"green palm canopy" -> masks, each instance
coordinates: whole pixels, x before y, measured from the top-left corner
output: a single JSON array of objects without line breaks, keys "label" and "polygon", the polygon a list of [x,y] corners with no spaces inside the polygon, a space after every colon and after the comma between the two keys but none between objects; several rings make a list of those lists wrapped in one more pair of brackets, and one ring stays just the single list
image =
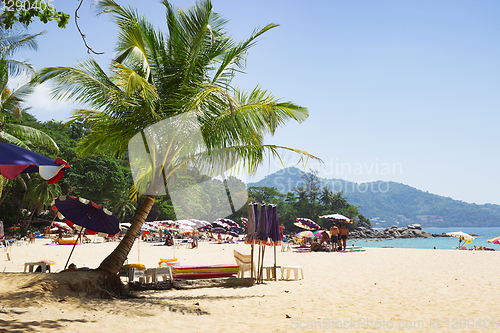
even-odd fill
[{"label": "green palm canopy", "polygon": [[[79,147],[82,154],[105,154],[124,157],[131,139],[147,142],[160,142],[149,147],[148,156],[150,163],[145,163],[138,171],[137,185],[159,179],[165,184],[185,167],[195,168],[209,175],[216,175],[230,169],[242,170],[253,174],[266,157],[280,158],[282,152],[293,152],[304,162],[313,156],[301,150],[263,143],[265,136],[274,134],[278,127],[289,121],[302,122],[308,117],[307,109],[290,102],[282,102],[258,86],[248,93],[232,85],[233,77],[244,70],[247,53],[261,35],[278,26],[273,23],[256,30],[245,40],[236,43],[225,30],[227,20],[213,11],[211,1],[203,1],[186,10],[178,10],[165,0],[167,32],[158,30],[132,7],[122,7],[111,0],[103,0],[98,5],[100,13],[109,15],[119,28],[116,55],[107,74],[93,58],[82,62],[73,67],[53,67],[42,69],[38,75],[38,82],[55,81],[53,96],[62,99],[70,99],[86,104],[90,109],[75,110],[70,121],[83,121],[91,125],[92,132],[82,140]],[[148,193],[131,226],[115,251],[101,263],[100,268],[116,274],[123,264],[159,192]],[[170,127],[160,134],[151,130],[155,125],[170,119],[181,119],[180,126]],[[183,131],[188,127],[198,131]],[[192,139],[198,133],[200,139]]]}]

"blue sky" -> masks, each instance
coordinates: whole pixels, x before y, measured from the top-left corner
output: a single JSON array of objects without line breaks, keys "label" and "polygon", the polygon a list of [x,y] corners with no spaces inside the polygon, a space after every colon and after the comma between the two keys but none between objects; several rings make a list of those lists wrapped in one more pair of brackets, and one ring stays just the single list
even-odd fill
[{"label": "blue sky", "polygon": [[[213,0],[214,10],[230,20],[228,27],[230,34],[237,40],[250,35],[253,29],[271,23],[281,24],[266,34],[249,52],[246,73],[235,80],[238,85],[248,90],[260,85],[284,101],[290,100],[308,108],[310,116],[303,124],[289,124],[266,142],[302,149],[321,158],[326,164],[308,163],[307,168],[318,169],[323,177],[362,182],[381,180],[400,182],[422,190],[468,202],[500,204],[500,177],[496,174],[500,163],[499,147],[500,65],[500,1],[399,1],[333,0],[329,1],[261,0],[250,1],[230,0]],[[89,57],[73,20],[78,1],[54,0],[53,5],[73,16],[67,28],[61,31],[55,24],[33,24],[30,32],[47,31],[39,40],[39,50],[18,53],[17,58],[28,59],[37,68],[62,65],[70,66]],[[95,17],[90,1],[85,0],[79,13],[79,24],[91,48],[105,55],[93,55],[105,68],[113,55],[116,29],[106,16]],[[65,102],[51,100],[46,87],[41,87],[30,101],[33,107],[32,112],[39,120],[66,120],[74,106]],[[132,3],[159,27],[164,28],[164,8],[157,0],[135,1],[117,0],[120,5]],[[260,168],[256,176],[247,180],[257,180],[280,169],[274,160]],[[179,0],[171,2],[182,9],[193,5],[194,1]],[[296,165],[297,157],[285,158],[286,166]]]}]

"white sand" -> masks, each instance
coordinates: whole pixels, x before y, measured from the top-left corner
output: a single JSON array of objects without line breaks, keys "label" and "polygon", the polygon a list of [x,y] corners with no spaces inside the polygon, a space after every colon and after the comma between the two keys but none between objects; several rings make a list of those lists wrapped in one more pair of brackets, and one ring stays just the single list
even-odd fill
[{"label": "white sand", "polygon": [[[0,331],[13,332],[48,332],[62,330],[77,332],[160,332],[175,331],[198,332],[247,332],[252,331],[275,332],[290,332],[300,330],[332,330],[332,321],[344,331],[364,331],[372,325],[375,331],[438,332],[484,332],[484,323],[490,327],[489,331],[500,331],[500,307],[498,303],[500,267],[500,252],[442,250],[388,249],[367,248],[365,252],[349,253],[307,253],[277,252],[278,265],[301,265],[304,271],[305,280],[269,282],[245,288],[214,288],[141,292],[146,298],[121,300],[100,300],[71,297],[59,298],[47,292],[33,292],[28,281],[37,274],[0,274]],[[63,269],[72,246],[46,245],[47,240],[37,239],[35,244],[12,247],[11,261],[6,261],[6,253],[0,250],[0,272],[22,272],[24,262],[47,259],[57,262],[52,268],[53,273]],[[233,249],[250,254],[250,246],[242,244],[217,245],[202,242],[199,249],[175,249],[175,255],[183,265],[193,265],[234,263]],[[77,265],[95,268],[116,247],[117,243],[76,245],[71,261]],[[148,267],[156,267],[160,258],[172,258],[174,250],[170,247],[142,242],[133,248],[129,256],[129,263],[141,262]],[[273,264],[273,248],[266,248],[266,264]]]}]

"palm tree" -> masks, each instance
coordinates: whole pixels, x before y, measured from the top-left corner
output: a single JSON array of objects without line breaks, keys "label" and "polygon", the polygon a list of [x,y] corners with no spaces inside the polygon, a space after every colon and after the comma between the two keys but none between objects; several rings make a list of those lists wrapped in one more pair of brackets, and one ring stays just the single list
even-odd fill
[{"label": "palm tree", "polygon": [[37,129],[19,124],[13,122],[20,119],[23,111],[22,104],[27,96],[33,92],[33,85],[29,83],[22,84],[11,91],[7,86],[9,78],[9,68],[8,61],[4,59],[0,59],[0,140],[6,142],[21,146],[28,149],[35,144],[44,146],[54,151],[58,151],[58,147],[54,140],[48,135]]},{"label": "palm tree", "polygon": [[61,187],[57,184],[49,184],[47,181],[40,177],[35,176],[28,183],[28,191],[25,196],[23,200],[27,205],[28,209],[26,209],[30,212],[30,218],[28,223],[23,232],[23,233],[27,232],[31,223],[32,219],[35,215],[40,215],[41,213],[46,207],[51,205],[53,198],[58,197],[61,193]]},{"label": "palm tree", "polygon": [[[34,72],[33,68],[26,62],[16,60],[11,58],[15,52],[21,49],[37,49],[36,37],[43,33],[39,33],[34,35],[28,34],[24,31],[25,27],[20,23],[16,23],[12,28],[7,29],[2,25],[0,25],[0,141],[11,143],[29,149],[36,145],[41,145],[57,153],[58,147],[52,138],[40,130],[27,126],[16,123],[21,117],[24,110],[22,104],[27,96],[33,92],[33,83],[27,83],[20,85],[12,90],[8,88],[9,77],[21,74],[31,76]],[[3,191],[9,180],[0,175],[0,197],[2,197]],[[6,12],[0,14],[0,23],[5,18]],[[20,177],[18,181],[25,182]]]},{"label": "palm tree", "polygon": [[[41,32],[33,35],[26,33],[26,26],[21,23],[17,22],[10,28],[6,29],[4,25],[0,24],[0,54],[2,58],[4,58],[7,64],[11,75],[28,74],[32,74],[35,72],[29,63],[12,59],[14,53],[21,49],[28,49],[37,50],[38,46],[36,40],[36,38],[45,32]],[[8,15],[7,11],[0,13],[0,23],[3,22]]]},{"label": "palm tree", "polygon": [[[177,172],[189,165],[209,175],[220,174],[236,165],[250,173],[254,172],[267,155],[279,158],[281,149],[299,154],[300,159],[316,157],[300,150],[262,143],[265,135],[273,133],[288,120],[303,121],[308,117],[307,109],[290,102],[281,102],[259,87],[248,93],[231,86],[233,77],[244,69],[247,51],[255,44],[258,37],[277,26],[273,23],[253,32],[249,38],[237,43],[228,36],[224,28],[227,21],[213,11],[211,2],[207,0],[185,11],[175,9],[168,1],[163,1],[167,14],[167,33],[155,30],[151,24],[131,7],[121,7],[112,0],[103,0],[98,5],[100,12],[110,14],[119,28],[116,58],[112,61],[109,75],[92,59],[79,63],[74,67],[53,67],[41,69],[37,81],[57,80],[53,93],[56,98],[69,98],[88,105],[93,109],[74,111],[71,121],[83,121],[91,125],[93,131],[80,142],[80,153],[85,154],[107,154],[120,157],[126,156],[128,144],[134,140],[163,141],[157,136],[166,135],[170,140],[158,155],[154,148],[148,155],[153,161],[140,174],[134,186],[139,187],[156,179],[171,180]],[[159,192],[157,188],[148,187],[142,192],[147,194],[124,238],[117,247],[101,264],[99,268],[116,274],[124,262]],[[172,120],[176,125],[159,134],[150,130],[154,124]],[[195,140],[192,132],[186,131],[192,125],[200,130],[203,140]],[[132,163],[133,154],[128,152]]]}]

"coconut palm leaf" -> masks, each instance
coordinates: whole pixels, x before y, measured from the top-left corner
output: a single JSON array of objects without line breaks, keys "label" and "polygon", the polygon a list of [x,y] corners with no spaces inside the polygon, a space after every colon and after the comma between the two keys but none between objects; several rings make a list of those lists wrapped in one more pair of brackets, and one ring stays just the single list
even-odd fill
[{"label": "coconut palm leaf", "polygon": [[117,54],[111,65],[109,73],[105,73],[93,59],[78,63],[75,67],[54,67],[42,69],[36,77],[37,82],[56,81],[52,93],[56,98],[73,100],[91,106],[88,110],[80,109],[73,112],[70,122],[82,121],[91,127],[91,132],[80,142],[79,149],[82,154],[106,154],[114,156],[129,156],[135,183],[130,195],[135,198],[138,192],[147,194],[131,226],[115,251],[101,263],[100,268],[116,273],[125,260],[158,193],[165,193],[165,185],[185,169],[192,168],[209,175],[221,175],[226,172],[243,170],[253,174],[266,158],[281,159],[284,153],[294,153],[305,164],[309,158],[318,158],[299,149],[264,144],[264,136],[273,134],[288,121],[302,122],[308,117],[307,109],[290,102],[282,102],[259,86],[247,93],[232,86],[233,76],[244,71],[248,51],[262,35],[278,25],[272,24],[256,30],[248,38],[236,43],[225,30],[227,20],[215,12],[209,0],[203,1],[186,10],[179,10],[165,0],[167,32],[158,30],[132,7],[122,7],[112,0],[101,0],[98,5],[99,13],[109,15],[119,30],[116,48]]}]

